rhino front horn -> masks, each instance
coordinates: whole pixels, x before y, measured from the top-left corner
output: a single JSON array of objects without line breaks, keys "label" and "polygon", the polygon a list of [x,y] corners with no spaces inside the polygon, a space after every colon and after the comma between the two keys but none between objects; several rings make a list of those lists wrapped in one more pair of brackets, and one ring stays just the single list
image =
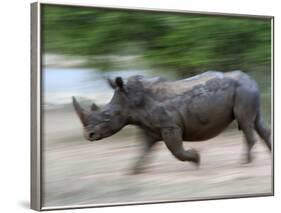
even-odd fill
[{"label": "rhino front horn", "polygon": [[80,105],[74,96],[72,98],[73,105],[75,110],[81,121],[84,126],[86,126],[87,125],[86,121],[87,115],[88,114]]}]

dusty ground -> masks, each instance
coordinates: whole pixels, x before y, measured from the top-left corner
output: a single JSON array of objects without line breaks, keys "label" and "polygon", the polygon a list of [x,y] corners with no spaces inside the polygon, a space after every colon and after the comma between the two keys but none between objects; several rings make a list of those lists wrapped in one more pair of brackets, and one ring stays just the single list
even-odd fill
[{"label": "dusty ground", "polygon": [[44,129],[44,147],[43,152],[44,162],[43,166],[44,174],[43,184],[44,196],[43,203],[45,207],[93,204],[103,204],[148,201],[182,200],[228,196],[263,194],[270,194],[272,190],[272,166],[271,155],[260,140],[253,149],[254,161],[250,164],[243,164],[245,148],[241,132],[229,130],[209,141],[197,143],[185,143],[186,148],[194,148],[199,151],[202,159],[201,165],[198,169],[190,163],[177,161],[169,152],[162,142],[155,146],[150,159],[143,174],[130,176],[129,171],[138,157],[142,144],[135,129],[131,127],[126,128],[116,135],[107,139],[91,143],[86,141],[82,137],[81,126],[72,110],[47,110],[45,114]]}]

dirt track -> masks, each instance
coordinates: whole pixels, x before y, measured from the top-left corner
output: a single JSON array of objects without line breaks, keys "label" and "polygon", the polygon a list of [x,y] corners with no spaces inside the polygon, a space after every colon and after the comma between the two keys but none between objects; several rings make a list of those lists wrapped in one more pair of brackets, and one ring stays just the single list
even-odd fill
[{"label": "dirt track", "polygon": [[156,145],[147,164],[144,173],[139,175],[132,175],[128,174],[138,156],[142,145],[135,129],[131,127],[125,129],[112,137],[92,143],[85,141],[82,137],[81,127],[73,111],[49,110],[45,113],[44,160],[44,176],[43,183],[44,197],[43,202],[45,206],[61,206],[91,204],[98,204],[132,202],[149,201],[182,200],[228,196],[263,194],[272,194],[272,166],[271,155],[259,140],[253,149],[254,161],[250,164],[243,164],[245,148],[241,133],[237,131],[228,131],[209,141],[197,143],[185,143],[186,149],[191,147],[197,149],[201,156],[201,165],[197,169],[193,164],[176,160],[169,152],[163,143]]}]

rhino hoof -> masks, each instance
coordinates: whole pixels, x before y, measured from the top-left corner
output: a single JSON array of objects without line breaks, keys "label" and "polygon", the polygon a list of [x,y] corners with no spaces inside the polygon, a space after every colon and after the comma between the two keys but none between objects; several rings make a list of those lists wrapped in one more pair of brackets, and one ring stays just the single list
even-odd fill
[{"label": "rhino hoof", "polygon": [[191,160],[190,161],[197,165],[199,168],[200,162],[200,156],[196,150],[195,149],[191,149],[187,151],[189,152],[191,156]]}]

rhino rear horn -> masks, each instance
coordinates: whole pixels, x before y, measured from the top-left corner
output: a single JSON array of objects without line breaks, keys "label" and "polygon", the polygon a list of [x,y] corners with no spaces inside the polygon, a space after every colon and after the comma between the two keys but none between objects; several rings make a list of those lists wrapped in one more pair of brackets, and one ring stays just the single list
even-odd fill
[{"label": "rhino rear horn", "polygon": [[85,127],[87,124],[87,119],[86,119],[88,114],[80,105],[74,96],[73,98],[72,96],[72,100],[74,108],[76,112],[80,119],[80,120]]}]

